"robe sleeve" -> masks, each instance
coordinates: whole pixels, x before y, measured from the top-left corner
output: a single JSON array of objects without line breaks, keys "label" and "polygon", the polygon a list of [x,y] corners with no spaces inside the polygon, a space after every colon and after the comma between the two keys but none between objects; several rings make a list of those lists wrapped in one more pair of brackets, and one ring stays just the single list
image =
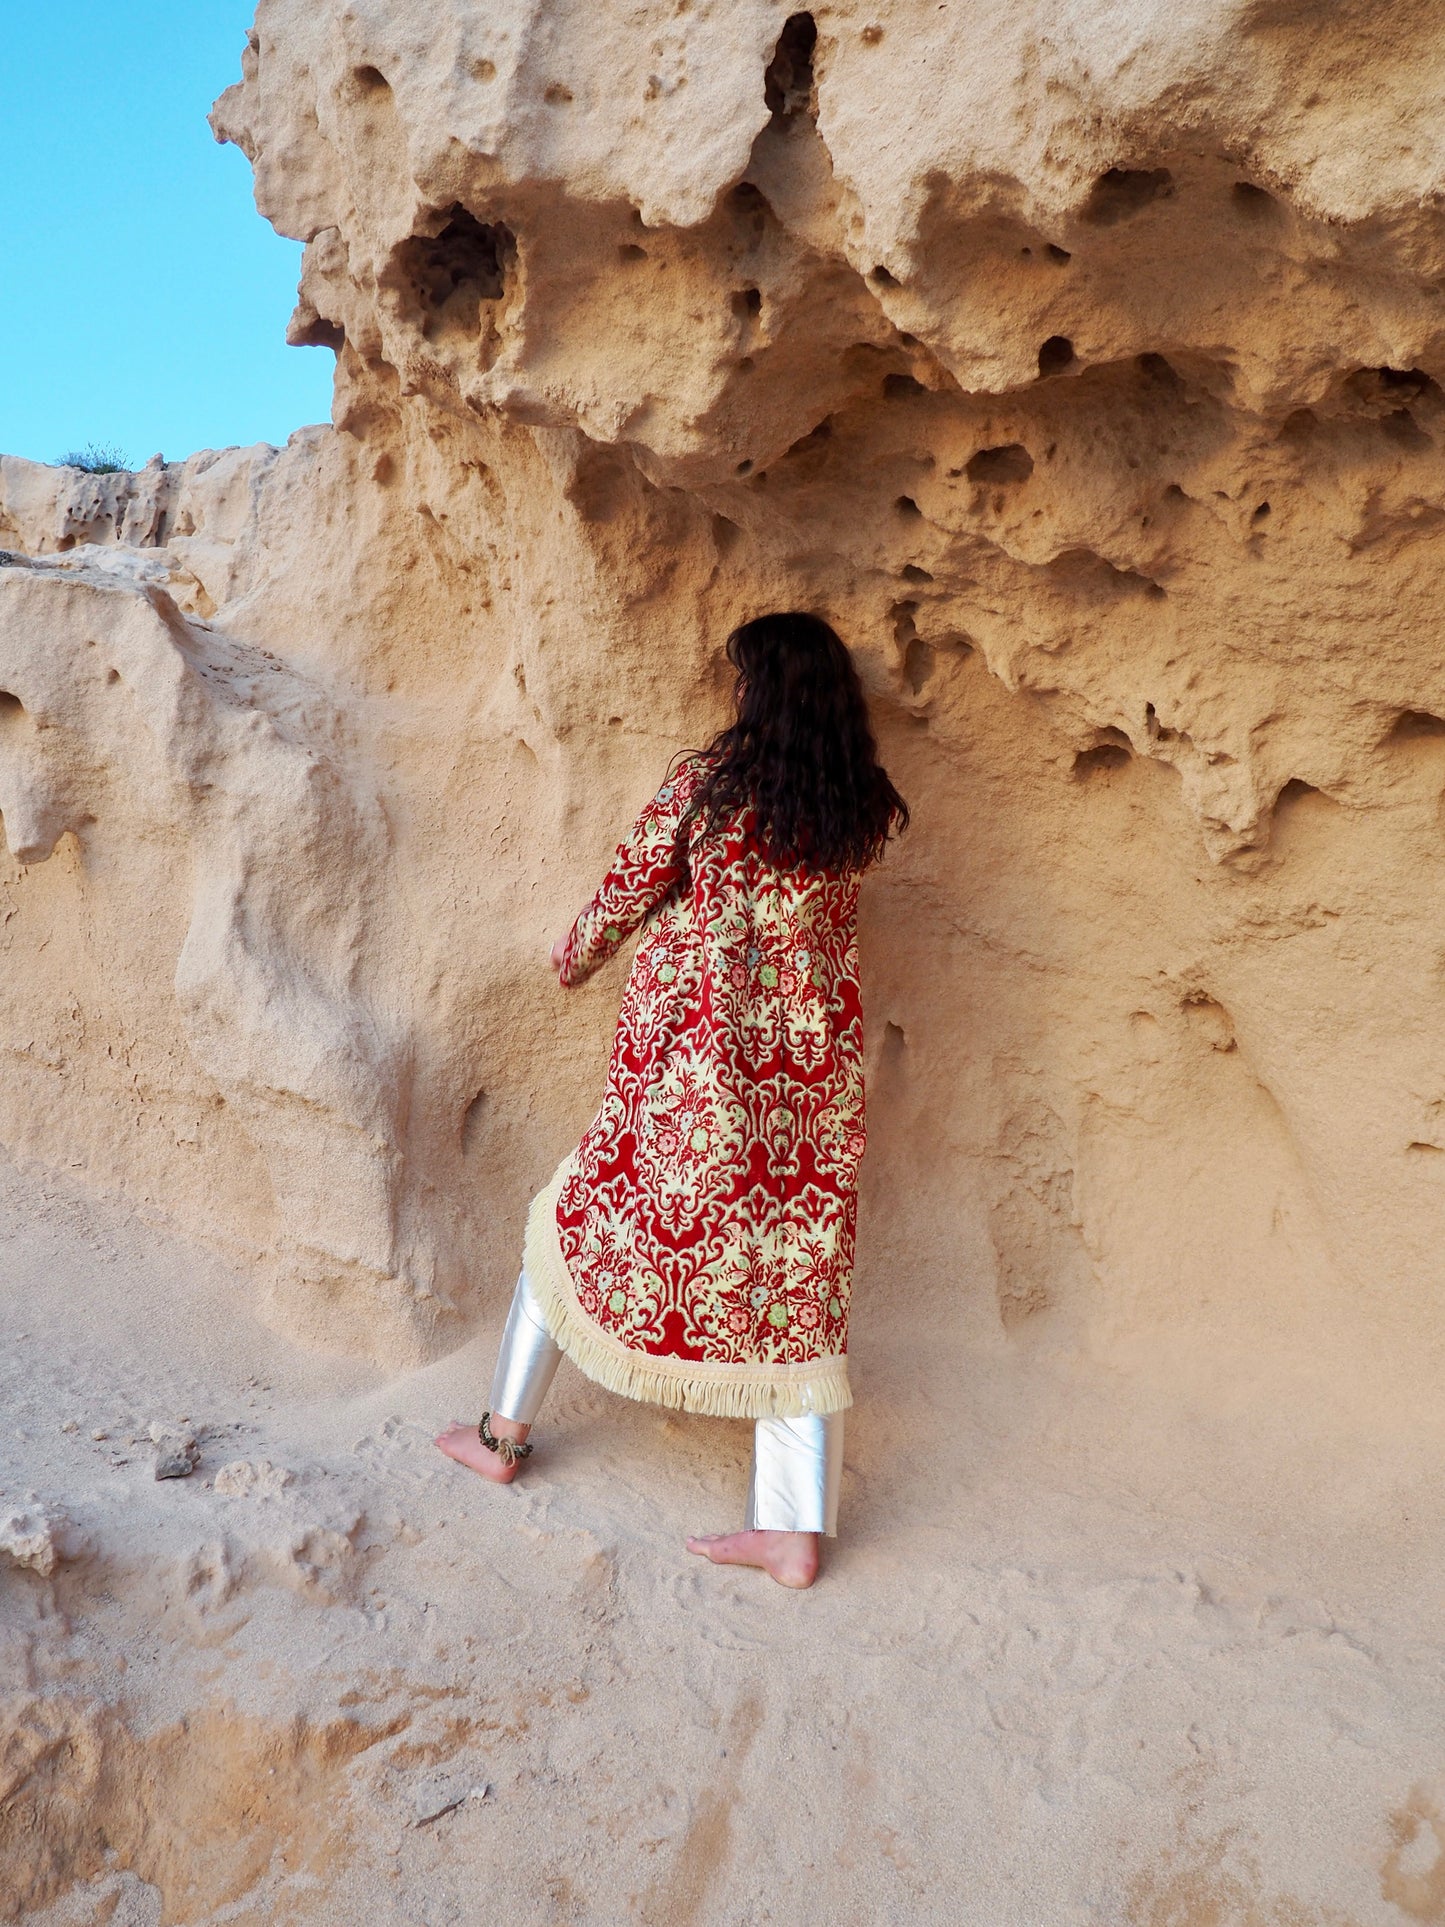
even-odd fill
[{"label": "robe sleeve", "polygon": [[612,956],[677,883],[680,871],[674,857],[674,837],[696,783],[690,769],[686,767],[667,780],[645,807],[625,839],[618,845],[611,867],[592,900],[578,916],[566,941],[560,978],[563,988],[575,987]]}]

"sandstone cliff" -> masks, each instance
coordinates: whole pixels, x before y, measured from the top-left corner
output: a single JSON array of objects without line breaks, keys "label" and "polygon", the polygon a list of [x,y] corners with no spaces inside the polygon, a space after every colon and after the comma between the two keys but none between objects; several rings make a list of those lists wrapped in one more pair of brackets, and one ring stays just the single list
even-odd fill
[{"label": "sandstone cliff", "polygon": [[907,1415],[919,1331],[942,1366],[926,1411],[960,1425],[980,1377],[1038,1359],[1138,1380],[1209,1413],[1287,1411],[1344,1441],[1438,1434],[1445,1214],[1445,41],[1428,0],[1300,5],[844,0],[795,15],[766,0],[647,0],[623,13],[570,0],[265,0],[213,127],[251,158],[260,212],[307,248],[291,339],[336,353],[333,425],[110,478],[0,463],[0,917],[5,959],[0,1139],[18,1161],[136,1204],[263,1272],[270,1321],[309,1344],[398,1364],[439,1358],[494,1321],[516,1272],[522,1207],[591,1114],[616,1004],[618,973],[564,998],[544,960],[672,753],[718,726],[726,629],[768,605],[819,607],[854,645],[914,828],[867,886],[863,933],[871,1105],[855,1339],[859,1373]]},{"label": "sandstone cliff", "polygon": [[718,640],[737,616],[775,602],[825,607],[856,646],[917,829],[877,878],[868,915],[873,1099],[864,1306],[923,1279],[983,1328],[1049,1322],[1102,1343],[1241,1335],[1320,1356],[1343,1334],[1438,1364],[1445,1034],[1439,942],[1445,674],[1440,643],[1445,242],[1439,217],[1438,37],[1412,38],[1419,9],[1229,10],[846,6],[784,17],[775,5],[651,9],[628,26],[557,3],[464,10],[263,0],[243,68],[212,119],[252,157],[262,213],[308,246],[293,336],[337,351],[335,427],[111,479],[4,463],[3,806],[8,838],[5,1141],[276,1259],[278,1313],[323,1342],[428,1352],[452,1343],[508,1282],[520,1203],[588,1113],[611,991],[560,1004],[537,962],[671,751],[716,723]]}]

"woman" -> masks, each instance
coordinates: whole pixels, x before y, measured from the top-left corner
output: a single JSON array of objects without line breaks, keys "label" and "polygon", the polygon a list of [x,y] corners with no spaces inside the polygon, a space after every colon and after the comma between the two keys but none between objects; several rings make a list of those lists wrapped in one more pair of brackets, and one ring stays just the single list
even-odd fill
[{"label": "woman", "polygon": [[586,1374],[618,1393],[686,1410],[756,1420],[747,1529],[686,1542],[716,1562],[758,1565],[785,1586],[806,1587],[817,1574],[819,1534],[834,1534],[847,1386],[846,1339],[865,1103],[855,928],[859,878],[909,812],[877,760],[862,689],[847,650],[829,625],[814,615],[781,612],[744,623],[726,643],[737,677],[734,722],[705,750],[683,758],[641,815],[595,897],[551,955],[563,987],[578,985],[649,919],[627,982],[602,1106],[590,1130],[534,1202],[487,1413],[477,1427],[455,1423],[436,1441],[446,1454],[496,1482],[509,1482],[532,1449],[527,1436],[564,1350]]}]

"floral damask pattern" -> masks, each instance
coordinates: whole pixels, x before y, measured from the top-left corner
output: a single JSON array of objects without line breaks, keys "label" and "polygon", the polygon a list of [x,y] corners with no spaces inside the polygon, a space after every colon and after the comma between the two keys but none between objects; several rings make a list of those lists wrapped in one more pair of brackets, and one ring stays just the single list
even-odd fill
[{"label": "floral damask pattern", "polygon": [[568,937],[562,983],[580,983],[648,919],[626,986],[602,1106],[573,1158],[556,1206],[559,1242],[578,1302],[589,1320],[637,1355],[744,1367],[801,1366],[846,1354],[859,1162],[865,1145],[862,1031],[856,948],[857,875],[820,875],[775,866],[759,848],[749,811],[714,834],[691,833],[691,890],[679,894],[673,836],[700,778],[702,763],[692,758],[658,791],[618,850],[611,870]]}]

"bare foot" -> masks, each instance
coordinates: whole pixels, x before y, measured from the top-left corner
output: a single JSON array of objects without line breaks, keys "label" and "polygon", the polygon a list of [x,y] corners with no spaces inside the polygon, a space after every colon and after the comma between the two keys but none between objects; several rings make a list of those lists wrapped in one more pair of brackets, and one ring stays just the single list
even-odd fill
[{"label": "bare foot", "polygon": [[[510,1483],[516,1476],[519,1464],[505,1462],[501,1455],[482,1445],[476,1425],[453,1421],[434,1441],[445,1455],[494,1483]],[[498,1418],[492,1421],[493,1434],[498,1437],[512,1437],[519,1443],[525,1439],[529,1427]]]},{"label": "bare foot", "polygon": [[778,1583],[794,1589],[804,1589],[814,1584],[819,1564],[818,1534],[768,1530],[752,1530],[723,1535],[691,1536],[686,1541],[687,1549],[716,1563],[753,1566],[765,1571]]}]

